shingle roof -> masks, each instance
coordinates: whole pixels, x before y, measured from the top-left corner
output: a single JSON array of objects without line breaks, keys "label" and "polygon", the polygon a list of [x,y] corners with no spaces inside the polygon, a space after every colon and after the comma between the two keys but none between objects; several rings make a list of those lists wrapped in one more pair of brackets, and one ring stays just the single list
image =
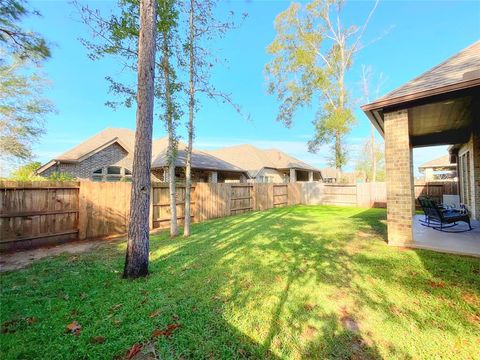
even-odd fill
[{"label": "shingle roof", "polygon": [[[53,159],[63,162],[72,162],[81,161],[82,159],[111,144],[117,142],[129,152],[133,152],[135,139],[135,133],[133,130],[120,128],[107,128],[71,149]],[[200,151],[194,149],[192,155],[192,168],[238,172],[244,172],[244,170],[234,165],[204,152]],[[167,156],[168,138],[164,137],[152,141],[152,167],[164,167],[167,163]],[[186,145],[180,142],[178,145],[179,150],[177,155],[176,166],[182,167],[185,163],[186,153]]]},{"label": "shingle roof", "polygon": [[450,163],[450,155],[447,154],[438,158],[428,161],[418,167],[420,168],[424,168],[443,167],[456,167],[456,164]]},{"label": "shingle roof", "polygon": [[326,167],[328,168],[323,168],[321,169],[321,173],[323,178],[336,178],[337,176],[337,171],[336,169],[331,167]]},{"label": "shingle roof", "polygon": [[[216,170],[238,172],[245,172],[245,170],[219,158],[202,151],[200,151],[193,149],[192,156],[192,168],[211,170]],[[167,153],[168,139],[165,137],[159,140],[157,146],[153,145],[152,167],[155,168],[163,167],[167,166]],[[186,150],[187,146],[183,143],[179,141],[176,162],[176,166],[181,167],[185,166],[186,156]]]},{"label": "shingle roof", "polygon": [[293,168],[309,170],[317,170],[317,169],[281,151],[274,149],[263,150],[248,144],[227,147],[220,149],[208,151],[209,154],[224,160],[248,171],[250,176],[254,176],[263,168],[286,169]]},{"label": "shingle roof", "polygon": [[135,134],[133,130],[122,128],[107,128],[76,146],[64,153],[56,157],[54,160],[65,161],[77,161],[85,156],[95,152],[97,150],[107,144],[116,140],[129,152],[133,151]]},{"label": "shingle roof", "polygon": [[369,104],[362,106],[364,111],[382,107],[382,104],[399,103],[406,97],[410,97],[409,100],[426,96],[436,89],[447,89],[448,87],[475,86],[480,82],[480,42],[479,40],[446,60],[440,64],[436,66],[382,97]]}]

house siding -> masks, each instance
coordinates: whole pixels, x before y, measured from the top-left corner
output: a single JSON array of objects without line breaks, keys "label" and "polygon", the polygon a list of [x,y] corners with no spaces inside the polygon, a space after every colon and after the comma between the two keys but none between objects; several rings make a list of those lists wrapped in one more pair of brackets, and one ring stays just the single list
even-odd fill
[{"label": "house siding", "polygon": [[62,172],[67,173],[79,179],[91,179],[94,171],[100,168],[103,168],[109,166],[117,166],[132,170],[133,158],[125,149],[116,143],[114,143],[80,162],[76,163],[59,163],[61,164],[51,166],[40,174],[42,176],[47,177],[56,172]]},{"label": "house siding", "polygon": [[267,177],[265,176],[271,177],[273,181],[269,181],[275,183],[283,183],[285,182],[283,173],[277,170],[268,168],[263,168],[263,169],[259,171],[255,178],[255,182],[263,182],[265,181],[261,181],[261,177]]}]

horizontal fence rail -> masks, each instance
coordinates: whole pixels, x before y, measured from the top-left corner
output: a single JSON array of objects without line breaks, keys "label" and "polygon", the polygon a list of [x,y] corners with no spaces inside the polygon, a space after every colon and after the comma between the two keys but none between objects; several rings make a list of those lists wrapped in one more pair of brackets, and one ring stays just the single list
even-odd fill
[{"label": "horizontal fence rail", "polygon": [[0,248],[9,247],[9,244],[21,244],[25,247],[31,247],[33,243],[40,244],[54,243],[61,239],[69,240],[78,238],[79,206],[79,196],[80,182],[23,182],[1,181],[0,186]]},{"label": "horizontal fence rail", "polygon": [[[18,249],[81,239],[103,238],[127,234],[130,209],[131,182],[22,182],[2,181],[0,185],[0,250]],[[192,186],[191,206],[193,223],[253,211],[298,204],[313,204],[342,205],[366,207],[386,207],[386,183],[369,183],[348,185],[313,182],[298,182],[286,184],[264,183],[197,183]],[[170,196],[168,183],[151,183],[150,229],[162,229],[170,226]],[[456,182],[440,183],[415,184],[415,196],[429,196],[440,201],[443,194],[457,194]],[[183,225],[185,214],[185,185],[178,184],[176,190],[178,224]]]}]

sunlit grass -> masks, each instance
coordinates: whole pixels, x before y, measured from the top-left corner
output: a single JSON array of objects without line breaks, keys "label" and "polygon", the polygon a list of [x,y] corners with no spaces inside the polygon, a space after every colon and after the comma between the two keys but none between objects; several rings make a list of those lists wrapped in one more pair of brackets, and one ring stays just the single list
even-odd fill
[{"label": "sunlit grass", "polygon": [[[480,261],[476,259],[417,250],[401,250],[385,245],[385,210],[319,206],[298,206],[248,214],[195,224],[192,237],[169,239],[166,233],[151,237],[151,275],[144,279],[127,281],[120,278],[124,260],[125,244],[107,244],[91,254],[65,255],[36,262],[30,268],[1,275],[1,313],[2,331],[0,342],[2,359],[111,358],[124,355],[136,343],[154,345],[160,359],[179,358],[290,358],[294,359],[357,358],[419,359],[448,358],[468,359],[478,357],[480,314]],[[152,331],[179,324],[170,337],[159,336],[152,340]],[[67,334],[64,327],[76,320],[82,327],[79,335]]]}]

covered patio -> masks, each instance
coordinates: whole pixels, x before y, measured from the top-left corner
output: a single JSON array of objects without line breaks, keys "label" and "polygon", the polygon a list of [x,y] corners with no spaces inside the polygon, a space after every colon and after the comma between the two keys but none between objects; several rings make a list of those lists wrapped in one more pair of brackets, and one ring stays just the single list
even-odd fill
[{"label": "covered patio", "polygon": [[[392,245],[428,249],[476,256],[480,256],[480,167],[480,40],[435,67],[372,103],[362,106],[363,110],[384,138],[386,171],[388,244]],[[474,230],[461,233],[447,233],[422,226],[415,212],[414,183],[412,149],[418,147],[434,146],[437,145],[450,145],[450,161],[458,164],[460,200],[468,211]],[[460,230],[462,225],[454,227]]]},{"label": "covered patio", "polygon": [[[456,233],[441,232],[431,228],[423,226],[421,222],[423,215],[415,215],[413,219],[413,242],[408,246],[415,248],[425,249],[443,252],[480,257],[480,221],[473,220],[471,224],[474,230]],[[458,231],[469,229],[467,225],[463,223],[460,223],[454,228]]]}]

